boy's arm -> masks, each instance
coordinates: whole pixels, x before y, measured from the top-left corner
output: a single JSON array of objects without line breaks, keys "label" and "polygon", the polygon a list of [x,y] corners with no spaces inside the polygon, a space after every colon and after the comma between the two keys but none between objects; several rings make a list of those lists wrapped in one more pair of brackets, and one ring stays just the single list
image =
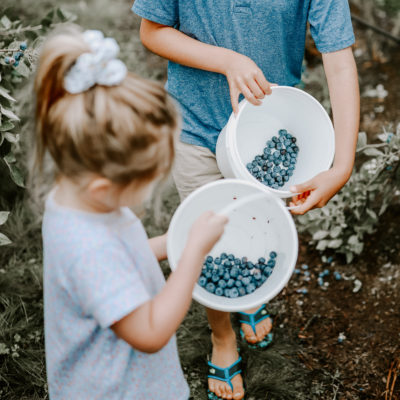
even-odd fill
[{"label": "boy's arm", "polygon": [[166,260],[167,256],[167,232],[163,235],[154,237],[148,240],[148,242],[152,250],[158,261]]},{"label": "boy's arm", "polygon": [[351,47],[339,51],[323,54],[323,62],[328,84],[333,113],[335,132],[335,159],[331,169],[321,173],[305,183],[296,185],[291,188],[292,192],[301,194],[294,197],[291,205],[299,206],[291,212],[295,214],[303,214],[313,208],[322,207],[343,187],[350,177],[353,169],[359,124],[360,112],[360,101],[357,70]]},{"label": "boy's arm", "polygon": [[191,297],[194,285],[200,273],[205,257],[223,233],[224,226],[227,222],[227,217],[216,215],[210,211],[200,217],[193,225],[186,245],[176,270],[170,276],[165,286],[157,296],[143,304],[126,316],[111,326],[115,334],[140,351],[151,353],[156,352],[166,345],[182,321],[191,303]]},{"label": "boy's arm", "polygon": [[224,48],[203,43],[186,35],[170,26],[162,25],[142,18],[140,33],[140,38],[145,47],[157,54],[176,63],[194,68],[210,71],[226,75],[229,85],[233,112],[238,113],[238,97],[241,92],[250,103],[257,105],[261,104],[260,100],[267,94],[271,93],[270,83],[265,78],[262,72],[254,62],[248,57],[231,50]]}]

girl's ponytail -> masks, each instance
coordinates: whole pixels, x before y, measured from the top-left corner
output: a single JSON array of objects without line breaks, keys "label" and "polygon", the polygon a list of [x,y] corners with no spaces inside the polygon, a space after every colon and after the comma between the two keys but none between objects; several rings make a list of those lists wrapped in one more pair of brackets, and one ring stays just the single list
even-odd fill
[{"label": "girl's ponytail", "polygon": [[46,135],[47,131],[47,123],[52,106],[63,97],[71,95],[64,88],[64,79],[65,75],[81,54],[89,51],[89,47],[82,39],[81,32],[76,28],[70,28],[67,32],[59,33],[47,40],[42,49],[38,65],[34,88],[36,96],[36,157],[35,164],[41,171],[43,163],[43,158],[48,144]]}]

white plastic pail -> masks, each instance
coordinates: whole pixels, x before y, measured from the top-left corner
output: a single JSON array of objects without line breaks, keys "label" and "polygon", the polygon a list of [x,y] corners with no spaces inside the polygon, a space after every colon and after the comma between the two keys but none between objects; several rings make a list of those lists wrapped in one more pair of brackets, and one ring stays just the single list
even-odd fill
[{"label": "white plastic pail", "polygon": [[[283,198],[294,195],[288,190],[290,186],[304,182],[312,178],[322,171],[329,169],[333,161],[335,149],[335,137],[332,123],[324,108],[314,97],[299,89],[291,87],[278,86],[272,88],[272,94],[264,97],[260,106],[255,106],[245,100],[240,103],[239,112],[237,118],[232,114],[227,124],[220,134],[217,142],[216,153],[218,166],[224,178],[237,178],[256,183],[259,187],[272,192]],[[296,138],[299,149],[297,163],[293,175],[281,189],[273,189],[263,184],[253,177],[247,169],[246,164],[252,161],[256,155],[262,155],[267,141],[278,134],[279,129],[285,129]]]},{"label": "white plastic pail", "polygon": [[[200,303],[210,308],[223,311],[239,311],[258,306],[270,300],[280,292],[289,280],[296,263],[298,251],[298,242],[296,229],[291,215],[286,208],[282,200],[268,192],[261,190],[257,184],[241,180],[231,179],[224,179],[206,185],[196,190],[183,201],[174,214],[169,228],[167,245],[168,259],[172,270],[176,269],[192,225],[197,218],[208,209],[218,213],[222,210],[230,209],[229,220],[222,237],[210,253],[214,258],[224,252],[234,254],[236,258],[247,257],[249,261],[256,262],[261,257],[268,259],[270,251],[275,251],[277,255],[275,268],[266,282],[251,294],[236,298],[228,298],[209,293],[203,288],[196,284],[193,294],[194,299]],[[239,203],[244,197],[253,195],[256,199],[240,207]],[[229,205],[237,200],[239,208],[235,209]],[[258,198],[253,194],[260,193],[266,194],[263,198]]]}]

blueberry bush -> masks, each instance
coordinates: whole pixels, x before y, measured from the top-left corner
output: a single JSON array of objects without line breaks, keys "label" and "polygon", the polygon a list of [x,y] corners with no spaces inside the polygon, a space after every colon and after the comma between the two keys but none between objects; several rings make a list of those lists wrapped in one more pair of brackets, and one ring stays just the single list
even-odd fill
[{"label": "blueberry bush", "polygon": [[[27,81],[33,70],[38,54],[37,50],[41,43],[45,34],[57,24],[73,20],[73,16],[59,8],[51,11],[36,25],[26,25],[21,20],[10,17],[5,14],[0,16],[0,198],[1,204],[6,204],[11,193],[24,186],[24,176],[22,164],[18,159],[20,134],[23,124],[20,114],[23,103],[16,100],[14,93]],[[0,234],[0,246],[9,244],[10,240],[4,234]],[[10,213],[3,211],[0,215],[0,225],[5,223]]]},{"label": "blueberry bush", "polygon": [[298,217],[297,224],[300,232],[307,232],[312,236],[311,241],[321,253],[331,250],[344,255],[348,264],[352,261],[355,255],[359,255],[363,251],[365,235],[373,233],[378,225],[379,219],[393,201],[398,198],[400,186],[400,123],[396,128],[386,130],[377,137],[379,142],[372,144],[367,144],[367,136],[364,132],[360,132],[358,142],[357,156],[363,160],[359,167],[355,169],[349,181],[344,187],[324,208],[314,210],[305,215]]}]

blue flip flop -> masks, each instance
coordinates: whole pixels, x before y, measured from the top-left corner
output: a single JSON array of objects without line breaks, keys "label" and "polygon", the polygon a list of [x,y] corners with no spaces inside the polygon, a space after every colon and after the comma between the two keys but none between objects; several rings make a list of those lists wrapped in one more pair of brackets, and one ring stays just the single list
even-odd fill
[{"label": "blue flip flop", "polygon": [[[221,368],[213,364],[209,360],[208,365],[209,369],[208,370],[208,378],[210,378],[222,381],[228,383],[233,392],[233,387],[231,379],[242,372],[241,368],[241,364],[242,358],[239,356],[238,360],[228,367],[224,368]],[[214,393],[208,390],[208,400],[223,400]]]},{"label": "blue flip flop", "polygon": [[[239,322],[247,324],[251,326],[256,335],[256,324],[260,322],[265,319],[269,318],[271,317],[266,309],[266,305],[264,304],[254,313],[239,312],[240,316]],[[242,329],[240,329],[240,334],[242,339],[247,343],[250,348],[265,348],[269,346],[272,342],[273,338],[273,334],[271,332],[266,335],[262,341],[255,343],[250,343],[245,339],[245,335]]]}]

